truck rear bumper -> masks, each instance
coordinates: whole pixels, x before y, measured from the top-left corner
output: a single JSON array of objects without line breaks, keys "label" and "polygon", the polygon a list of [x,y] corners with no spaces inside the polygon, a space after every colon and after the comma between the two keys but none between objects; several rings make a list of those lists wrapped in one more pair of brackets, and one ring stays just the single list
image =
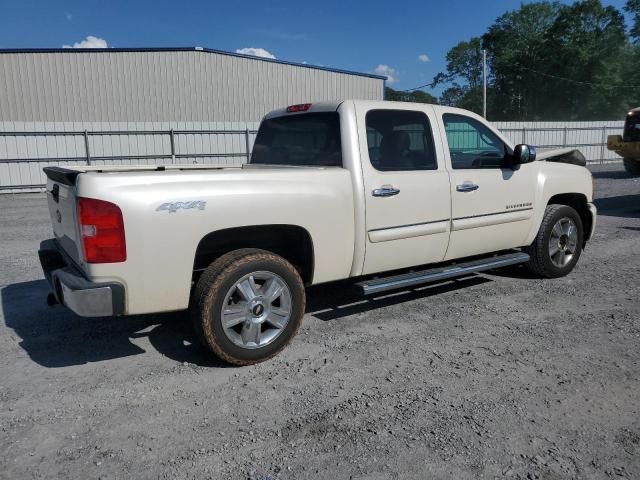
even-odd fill
[{"label": "truck rear bumper", "polygon": [[87,280],[77,268],[68,260],[55,239],[42,241],[38,254],[44,274],[58,302],[64,305],[78,315],[85,317],[99,317],[120,315],[124,314],[125,306],[124,286],[116,282],[97,283]]}]

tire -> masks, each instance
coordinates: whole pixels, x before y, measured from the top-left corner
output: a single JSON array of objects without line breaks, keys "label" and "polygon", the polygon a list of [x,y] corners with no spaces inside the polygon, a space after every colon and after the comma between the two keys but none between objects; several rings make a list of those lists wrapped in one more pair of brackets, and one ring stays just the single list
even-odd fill
[{"label": "tire", "polygon": [[525,265],[532,273],[545,278],[555,278],[564,276],[571,272],[577,263],[582,251],[584,237],[582,220],[576,210],[566,205],[551,204],[546,207],[543,219],[534,242],[524,250],[530,255],[530,259]]},{"label": "tire", "polygon": [[626,171],[629,175],[636,176],[640,176],[640,160],[632,159],[628,158],[624,158],[623,161],[624,167]]},{"label": "tire", "polygon": [[226,254],[214,261],[203,273],[196,285],[190,310],[194,327],[201,342],[220,359],[235,365],[250,365],[264,361],[274,356],[287,346],[296,334],[302,322],[306,302],[304,286],[297,270],[286,259],[267,251],[256,249],[239,249]]}]

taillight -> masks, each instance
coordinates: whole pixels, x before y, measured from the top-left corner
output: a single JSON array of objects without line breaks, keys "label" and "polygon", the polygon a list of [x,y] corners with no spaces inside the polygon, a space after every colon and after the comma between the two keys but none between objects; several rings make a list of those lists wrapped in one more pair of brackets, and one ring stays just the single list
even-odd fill
[{"label": "taillight", "polygon": [[298,104],[287,107],[286,111],[289,113],[302,112],[307,111],[311,107],[311,103],[306,103],[304,104]]},{"label": "taillight", "polygon": [[77,198],[77,211],[79,227],[85,261],[89,263],[109,263],[122,262],[126,260],[126,248],[124,226],[122,212],[118,206],[106,201],[88,198]]}]

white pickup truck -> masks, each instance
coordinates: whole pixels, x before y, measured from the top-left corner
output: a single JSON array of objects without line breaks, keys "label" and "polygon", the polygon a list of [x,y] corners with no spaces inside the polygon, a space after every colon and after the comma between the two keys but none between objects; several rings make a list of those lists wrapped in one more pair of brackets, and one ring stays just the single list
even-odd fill
[{"label": "white pickup truck", "polygon": [[228,362],[245,365],[264,360],[281,351],[299,329],[305,309],[305,286],[350,278],[362,294],[372,294],[520,263],[542,277],[561,277],[571,272],[595,226],[596,210],[592,202],[592,176],[586,168],[563,162],[563,156],[539,155],[529,145],[514,145],[481,117],[460,109],[421,104],[349,100],[291,106],[268,114],[261,123],[249,164],[235,167],[203,165],[55,167],[46,168],[48,202],[55,238],[43,242],[39,253],[45,275],[52,287],[49,301],[62,303],[80,316],[106,316],[189,310],[200,339],[214,353]]}]

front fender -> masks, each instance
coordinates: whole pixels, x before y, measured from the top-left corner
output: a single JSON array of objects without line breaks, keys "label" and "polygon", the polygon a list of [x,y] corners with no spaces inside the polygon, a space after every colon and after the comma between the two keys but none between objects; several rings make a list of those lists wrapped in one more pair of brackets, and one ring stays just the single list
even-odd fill
[{"label": "front fender", "polygon": [[[593,196],[593,183],[590,171],[584,167],[569,164],[541,161],[539,167],[537,179],[535,209],[530,231],[525,245],[530,245],[537,234],[544,217],[546,206],[554,202],[554,197],[562,196],[569,197],[580,197],[582,202],[593,207],[593,219],[591,226],[595,225],[595,208],[592,204]],[[589,239],[594,228],[589,228]],[[567,203],[563,200],[558,203]],[[592,211],[590,206],[588,212]]]}]

